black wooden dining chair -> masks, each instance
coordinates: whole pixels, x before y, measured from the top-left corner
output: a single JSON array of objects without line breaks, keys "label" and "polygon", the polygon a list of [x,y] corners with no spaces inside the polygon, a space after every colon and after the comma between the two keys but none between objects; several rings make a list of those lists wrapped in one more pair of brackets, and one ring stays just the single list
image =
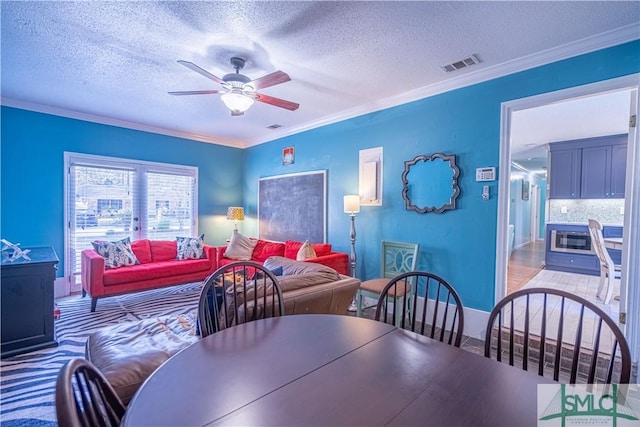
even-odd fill
[{"label": "black wooden dining chair", "polygon": [[82,358],[73,358],[65,364],[58,374],[55,391],[55,406],[58,425],[62,427],[105,427],[118,426],[125,413],[125,407],[109,383],[93,364]]},{"label": "black wooden dining chair", "polygon": [[275,275],[261,264],[250,261],[238,261],[221,267],[206,279],[200,295],[198,310],[198,328],[202,338],[221,330],[235,325],[259,319],[284,315],[284,301],[281,288]]},{"label": "black wooden dining chair", "polygon": [[541,376],[552,376],[555,381],[573,384],[612,383],[627,384],[630,378],[631,358],[629,347],[622,332],[613,319],[597,306],[581,297],[561,290],[546,288],[530,288],[517,291],[502,299],[490,313],[485,338],[485,356],[513,366],[519,366],[524,370],[534,370]]},{"label": "black wooden dining chair", "polygon": [[[442,278],[431,273],[418,271],[412,271],[401,274],[390,280],[381,292],[376,309],[375,320],[381,321],[392,324],[397,327],[410,330],[440,341],[459,347],[462,339],[464,327],[464,319],[463,306],[460,298],[454,288]],[[415,288],[415,296],[411,301],[410,306],[401,299],[395,298],[396,295],[405,294],[409,286]],[[424,295],[423,299],[418,297]]]}]

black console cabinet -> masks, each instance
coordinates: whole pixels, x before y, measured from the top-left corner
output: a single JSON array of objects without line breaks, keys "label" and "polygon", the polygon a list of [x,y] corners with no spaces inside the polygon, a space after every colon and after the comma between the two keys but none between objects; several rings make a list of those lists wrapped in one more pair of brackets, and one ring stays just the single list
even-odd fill
[{"label": "black console cabinet", "polygon": [[2,358],[57,345],[55,338],[54,321],[54,283],[56,275],[56,266],[59,261],[54,249],[50,247],[33,247],[28,254],[31,260],[20,259],[10,262],[3,258],[0,270],[1,274],[0,288],[1,314],[1,338],[0,349]]}]

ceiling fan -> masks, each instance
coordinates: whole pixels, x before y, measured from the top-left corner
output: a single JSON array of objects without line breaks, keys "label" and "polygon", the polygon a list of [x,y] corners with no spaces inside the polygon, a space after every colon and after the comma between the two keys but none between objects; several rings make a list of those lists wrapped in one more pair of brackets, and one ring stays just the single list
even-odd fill
[{"label": "ceiling fan", "polygon": [[219,78],[193,63],[179,59],[177,62],[217,83],[221,84],[223,90],[179,91],[167,92],[172,95],[189,95],[212,94],[221,93],[221,99],[230,110],[232,116],[237,116],[241,115],[252,106],[255,100],[268,104],[293,111],[299,108],[299,104],[259,93],[256,91],[262,89],[286,82],[291,80],[288,74],[281,71],[274,72],[254,80],[240,73],[245,64],[245,59],[238,57],[232,57],[230,61],[235,70],[235,73],[226,74],[223,78]]}]

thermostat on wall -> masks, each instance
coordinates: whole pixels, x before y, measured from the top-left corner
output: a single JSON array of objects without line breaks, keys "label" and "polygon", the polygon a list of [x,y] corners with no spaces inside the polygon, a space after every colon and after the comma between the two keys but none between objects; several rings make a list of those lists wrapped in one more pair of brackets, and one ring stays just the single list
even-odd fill
[{"label": "thermostat on wall", "polygon": [[496,177],[495,173],[496,169],[495,167],[486,167],[484,168],[477,168],[476,171],[476,181],[495,181]]}]

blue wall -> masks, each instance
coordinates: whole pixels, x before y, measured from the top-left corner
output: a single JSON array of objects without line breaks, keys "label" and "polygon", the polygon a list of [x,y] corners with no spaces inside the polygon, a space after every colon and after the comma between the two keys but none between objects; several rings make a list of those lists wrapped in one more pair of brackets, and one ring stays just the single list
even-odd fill
[{"label": "blue wall", "polygon": [[205,234],[205,242],[218,245],[230,235],[231,226],[225,221],[227,206],[241,204],[243,150],[82,121],[6,107],[1,108],[1,237],[15,243],[21,243],[21,247],[36,246],[53,246],[60,259],[58,275],[63,276],[64,256],[64,174],[64,151],[193,166],[199,167],[198,199],[199,215],[199,231]]},{"label": "blue wall", "polygon": [[[26,246],[53,245],[59,255],[63,255],[63,152],[67,151],[195,166],[199,167],[199,226],[208,243],[219,244],[229,235],[230,227],[223,219],[228,206],[244,203],[248,218],[239,226],[246,235],[257,235],[256,211],[258,178],[288,173],[321,170],[328,170],[328,240],[337,250],[349,252],[349,216],[342,212],[342,195],[358,193],[358,154],[361,149],[383,146],[384,150],[383,207],[362,207],[356,219],[359,278],[367,279],[378,274],[380,240],[418,241],[421,245],[419,268],[429,270],[449,280],[459,291],[466,307],[489,311],[494,303],[495,240],[497,216],[497,181],[491,184],[491,200],[484,202],[481,197],[482,183],[475,182],[475,168],[499,165],[500,109],[502,102],[640,72],[640,41],[630,43],[554,63],[298,134],[245,150],[241,150],[10,108],[2,106],[1,187],[1,237]],[[401,175],[405,162],[418,155],[436,153],[456,154],[460,173],[461,194],[456,211],[419,215],[405,210],[401,194]],[[282,166],[282,148],[292,145],[296,148],[295,164]]]},{"label": "blue wall", "polygon": [[[482,183],[475,182],[475,168],[499,165],[500,125],[500,109],[503,102],[640,72],[640,41],[630,43],[554,63],[323,127],[260,145],[247,150],[245,164],[244,195],[248,215],[256,215],[258,178],[266,176],[323,169],[328,170],[328,240],[339,251],[349,251],[349,217],[342,212],[342,195],[358,193],[358,153],[360,149],[382,146],[384,150],[383,207],[363,207],[356,219],[357,234],[358,276],[363,279],[374,277],[379,271],[379,252],[381,239],[419,242],[421,246],[419,268],[429,270],[444,277],[457,288],[466,307],[489,311],[494,304],[495,242],[497,215],[497,181],[491,184],[492,199],[484,202],[481,197]],[[459,180],[461,191],[457,209],[440,214],[419,214],[405,210],[401,194],[401,176],[405,161],[422,154],[437,153],[456,154],[461,173]],[[282,148],[292,145],[296,148],[295,164],[282,166]],[[246,223],[246,232],[257,233],[257,223]]]}]

